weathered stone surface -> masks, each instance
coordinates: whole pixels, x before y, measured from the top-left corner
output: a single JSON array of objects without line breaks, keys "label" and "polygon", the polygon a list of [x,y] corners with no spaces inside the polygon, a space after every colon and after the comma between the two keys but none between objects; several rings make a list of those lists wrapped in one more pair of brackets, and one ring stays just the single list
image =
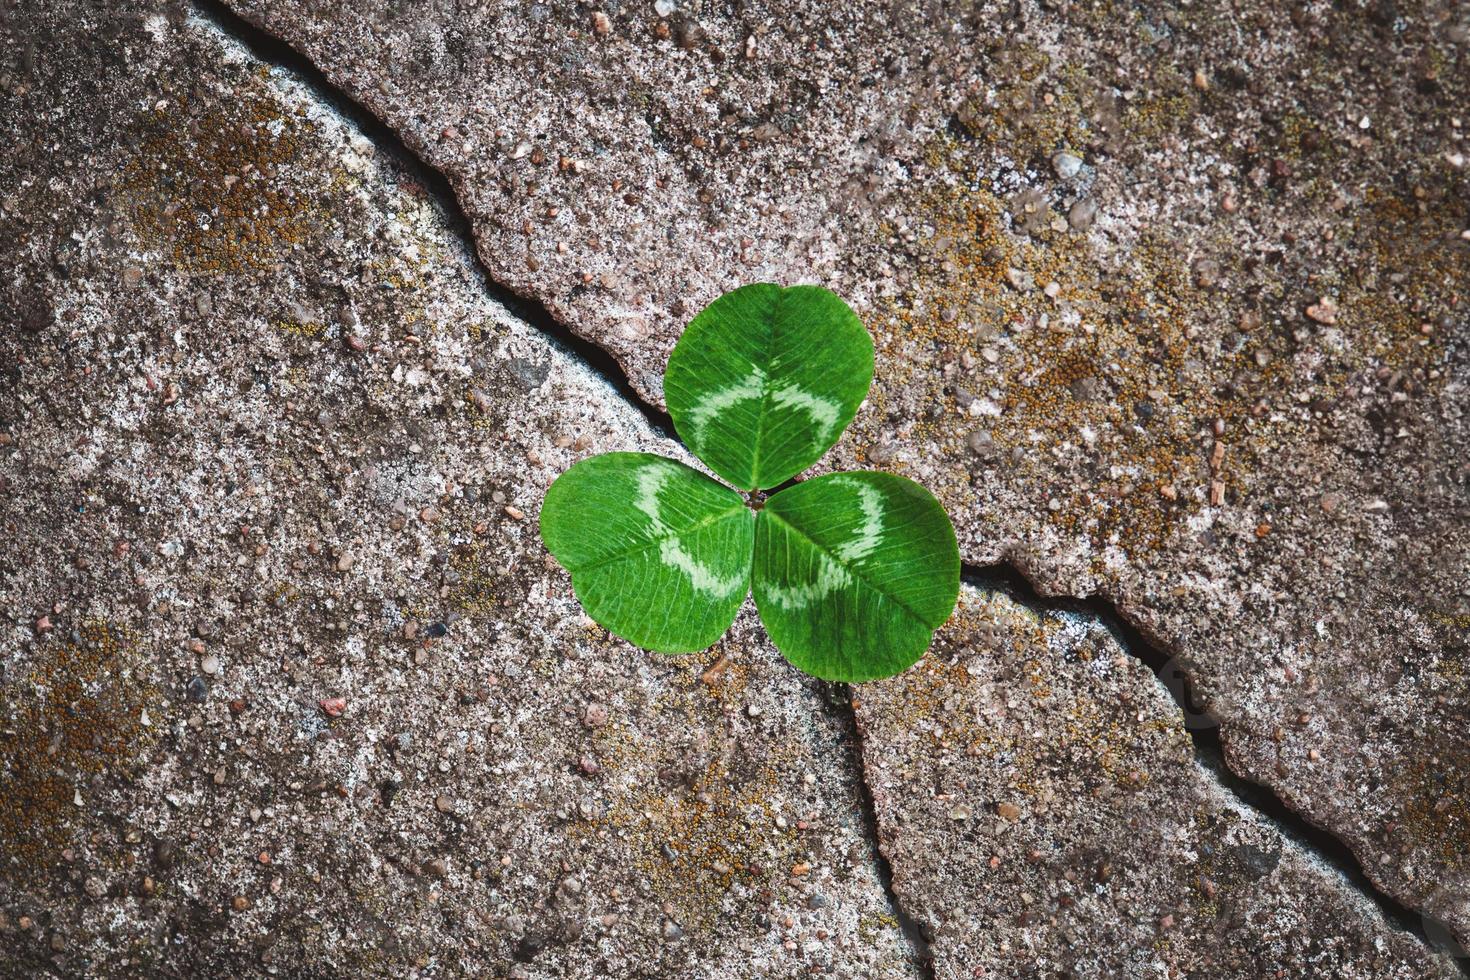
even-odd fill
[{"label": "weathered stone surface", "polygon": [[1465,324],[1470,258],[1465,104],[1470,104],[1470,27],[1463,4],[1207,5],[997,4],[957,11],[941,5],[742,4],[739,8],[541,4],[522,12],[231,0],[232,7],[296,45],[455,183],[493,275],[539,297],[574,329],[610,349],[652,399],[666,353],[689,314],[722,290],[749,279],[821,280],[852,299],[879,337],[878,386],[835,462],[880,464],[933,486],[954,514],[969,561],[1013,560],[1047,592],[1105,595],[1191,669],[1222,730],[1230,764],[1348,842],[1376,883],[1470,935],[1470,742],[1466,741],[1470,542]]},{"label": "weathered stone surface", "polygon": [[7,299],[0,350],[0,976],[687,976],[917,976],[867,843],[842,713],[779,659],[747,614],[725,642],[699,657],[663,658],[615,642],[585,619],[534,530],[546,484],[582,454],[620,448],[671,451],[610,388],[488,299],[472,263],[411,179],[296,86],[198,22],[56,4],[11,23],[0,120]]},{"label": "weathered stone surface", "polygon": [[931,939],[937,977],[1138,976],[1408,978],[1459,976],[1457,968],[1410,935],[1385,928],[1380,911],[1329,868],[1228,794],[1198,762],[1174,702],[1152,674],[1124,651],[1101,624],[1072,614],[1037,615],[1006,596],[964,589],[958,612],[925,660],[902,676],[863,687],[857,706],[866,769],[879,820],[881,844],[895,867],[894,890]]}]

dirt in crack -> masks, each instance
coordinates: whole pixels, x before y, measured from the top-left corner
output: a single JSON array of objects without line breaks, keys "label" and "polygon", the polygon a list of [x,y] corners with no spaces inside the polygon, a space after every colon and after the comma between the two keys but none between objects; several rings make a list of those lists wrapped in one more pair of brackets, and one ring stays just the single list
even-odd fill
[{"label": "dirt in crack", "polygon": [[881,843],[880,826],[875,803],[866,776],[864,762],[862,736],[852,701],[850,684],[818,682],[823,689],[824,699],[842,728],[844,742],[847,748],[862,811],[865,835],[873,854],[874,865],[891,909],[912,952],[912,960],[922,976],[932,980],[936,976],[932,951],[920,923],[907,912],[894,888],[892,867]]},{"label": "dirt in crack", "polygon": [[[1340,873],[1354,889],[1374,904],[1388,923],[1400,930],[1414,935],[1435,951],[1445,951],[1426,933],[1425,916],[1378,889],[1363,871],[1358,859],[1344,842],[1286,805],[1271,789],[1240,776],[1227,766],[1220,734],[1220,723],[1198,699],[1191,677],[1159,643],[1126,619],[1109,600],[1096,596],[1086,598],[1044,596],[1015,566],[1004,562],[984,566],[962,565],[962,579],[971,586],[1001,593],[1036,613],[1067,612],[1092,618],[1104,625],[1127,654],[1147,666],[1160,680],[1184,715],[1185,726],[1193,742],[1196,759],[1235,800],[1260,815],[1291,841]],[[1460,970],[1470,977],[1470,960],[1458,959]]]}]

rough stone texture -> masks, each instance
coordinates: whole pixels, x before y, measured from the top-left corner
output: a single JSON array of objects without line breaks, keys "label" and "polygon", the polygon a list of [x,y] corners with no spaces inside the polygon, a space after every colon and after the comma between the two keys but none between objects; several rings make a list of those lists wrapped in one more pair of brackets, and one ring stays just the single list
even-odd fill
[{"label": "rough stone texture", "polygon": [[3,83],[0,246],[8,290],[0,347],[0,976],[669,976],[918,976],[867,841],[843,713],[781,661],[747,613],[724,643],[700,656],[666,659],[618,643],[585,619],[533,528],[546,484],[582,454],[639,447],[673,452],[615,392],[489,299],[471,261],[414,182],[301,90],[199,22],[55,4],[10,23]]},{"label": "rough stone texture", "polygon": [[1384,927],[1380,912],[1339,875],[1232,797],[1198,762],[1176,705],[1156,679],[1095,621],[1070,614],[1038,615],[1004,595],[964,589],[959,610],[923,662],[899,677],[864,686],[857,707],[865,765],[898,897],[930,937],[937,977],[1261,977],[1416,978],[1460,976],[1450,959],[1428,953],[1419,939]]},{"label": "rough stone texture", "polygon": [[1470,507],[1465,338],[1470,271],[1469,14],[1463,3],[1141,4],[836,5],[811,2],[743,5],[541,4],[514,11],[448,3],[419,7],[230,0],[231,6],[304,51],[332,80],[379,114],[458,189],[490,271],[614,353],[649,398],[682,322],[721,290],[750,279],[821,280],[851,299],[878,335],[878,387],[835,459],[903,471],[936,489],[954,515],[970,562],[1014,561],[1046,592],[1104,595],[1190,669],[1222,730],[1230,764],[1348,842],[1377,884],[1470,938],[1470,693]]}]

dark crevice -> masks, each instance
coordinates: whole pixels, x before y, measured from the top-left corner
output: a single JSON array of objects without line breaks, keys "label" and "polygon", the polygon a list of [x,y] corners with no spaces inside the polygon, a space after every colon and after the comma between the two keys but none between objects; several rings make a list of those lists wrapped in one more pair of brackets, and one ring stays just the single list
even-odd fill
[{"label": "dark crevice", "polygon": [[853,705],[849,685],[819,682],[827,692],[832,712],[843,728],[862,811],[865,835],[873,855],[876,870],[891,909],[912,952],[912,960],[923,977],[933,980],[936,976],[932,950],[919,922],[908,913],[894,888],[892,867],[881,842],[879,821],[871,788],[866,776],[862,735]]},{"label": "dark crevice", "polygon": [[[1426,923],[1437,936],[1448,936],[1448,930],[1380,891],[1364,874],[1353,852],[1339,838],[1309,822],[1266,787],[1238,776],[1226,764],[1217,721],[1195,701],[1189,676],[1159,643],[1147,637],[1105,598],[1044,597],[1014,565],[1004,562],[985,566],[964,565],[961,577],[972,586],[997,591],[1040,613],[1068,611],[1093,617],[1105,625],[1127,653],[1152,669],[1183,711],[1199,763],[1235,798],[1273,824],[1285,836],[1338,871],[1357,890],[1371,901],[1389,923],[1440,950],[1443,946],[1426,935]],[[571,331],[541,301],[499,283],[480,254],[471,222],[446,174],[430,166],[366,106],[343,91],[301,52],[214,0],[192,0],[198,13],[223,33],[244,45],[256,58],[291,72],[317,99],[334,109],[411,178],[421,184],[441,209],[451,232],[460,238],[475,261],[486,293],[608,383],[663,436],[678,440],[668,413],[646,402],[634,388],[623,366],[605,349]],[[893,889],[891,867],[882,847],[874,802],[865,775],[861,735],[849,696],[839,684],[831,687],[836,714],[849,731],[848,739],[868,837],[887,898],[925,976],[935,976],[932,954],[919,923],[907,914]],[[1461,958],[1458,965],[1470,977],[1470,960]]]},{"label": "dark crevice", "polygon": [[421,185],[442,212],[451,233],[460,238],[476,264],[484,290],[513,315],[524,321],[613,387],[625,401],[637,409],[651,427],[668,439],[678,439],[668,413],[646,402],[634,388],[625,369],[607,350],[578,335],[556,318],[541,300],[509,288],[497,280],[480,255],[472,224],[446,174],[429,165],[406,144],[402,138],[368,108],[335,85],[310,59],[286,42],[251,23],[216,0],[192,0],[198,14],[222,32],[245,46],[255,58],[286,70],[318,100],[335,110],[408,176]]},{"label": "dark crevice", "polygon": [[[1448,928],[1381,891],[1367,876],[1348,845],[1291,808],[1269,788],[1239,775],[1226,764],[1219,720],[1198,700],[1188,669],[1157,640],[1150,637],[1120,613],[1112,602],[1098,595],[1085,598],[1043,595],[1013,563],[1003,562],[984,566],[962,565],[962,580],[977,588],[999,592],[1039,614],[1069,612],[1093,618],[1106,627],[1125,652],[1149,668],[1169,692],[1183,715],[1185,727],[1192,739],[1196,759],[1236,801],[1263,817],[1289,840],[1339,872],[1353,888],[1373,903],[1390,926],[1414,935],[1435,951],[1463,957],[1463,951],[1448,948]],[[1456,960],[1462,972],[1470,977],[1470,958]]]}]

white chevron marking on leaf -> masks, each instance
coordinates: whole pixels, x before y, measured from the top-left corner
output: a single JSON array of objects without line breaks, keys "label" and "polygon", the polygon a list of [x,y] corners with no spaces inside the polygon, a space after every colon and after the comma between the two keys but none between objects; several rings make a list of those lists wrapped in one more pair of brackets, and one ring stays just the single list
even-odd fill
[{"label": "white chevron marking on leaf", "polygon": [[768,584],[766,590],[772,601],[784,609],[801,609],[814,602],[825,598],[832,593],[851,584],[851,575],[841,566],[824,554],[817,553],[819,567],[816,581],[788,586]]},{"label": "white chevron marking on leaf", "polygon": [[[739,572],[724,576],[719,575],[687,553],[677,539],[668,536],[660,543],[660,559],[666,566],[677,569],[685,574],[696,591],[721,597],[730,595],[746,581],[744,575]],[[674,530],[662,520],[658,498],[659,493],[679,471],[676,465],[655,460],[638,471],[635,507],[650,518],[652,531],[656,534],[673,534]]]},{"label": "white chevron marking on leaf", "polygon": [[667,538],[661,543],[660,556],[664,564],[681,570],[689,577],[692,587],[697,591],[721,597],[730,595],[745,583],[745,576],[738,572],[724,576],[720,576],[690,556],[674,538]]},{"label": "white chevron marking on leaf", "polygon": [[691,425],[690,441],[693,446],[704,446],[706,429],[710,419],[732,406],[741,402],[764,397],[766,374],[760,367],[752,367],[750,375],[745,379],[725,388],[715,390],[704,397],[688,410],[687,417]]},{"label": "white chevron marking on leaf", "polygon": [[650,518],[652,528],[656,533],[669,530],[661,518],[658,494],[677,471],[673,465],[660,461],[653,461],[639,470],[637,476],[637,496],[634,503],[636,508]]},{"label": "white chevron marking on leaf", "polygon": [[863,481],[849,478],[833,478],[831,483],[856,490],[863,515],[863,524],[857,529],[857,537],[838,546],[835,550],[838,557],[850,561],[860,559],[872,553],[881,542],[883,534],[883,497],[876,487]]},{"label": "white chevron marking on leaf", "polygon": [[825,442],[833,433],[837,426],[842,407],[836,402],[813,394],[793,384],[789,383],[772,391],[771,396],[772,403],[778,407],[799,409],[805,411],[822,430],[820,435],[815,441]]}]

